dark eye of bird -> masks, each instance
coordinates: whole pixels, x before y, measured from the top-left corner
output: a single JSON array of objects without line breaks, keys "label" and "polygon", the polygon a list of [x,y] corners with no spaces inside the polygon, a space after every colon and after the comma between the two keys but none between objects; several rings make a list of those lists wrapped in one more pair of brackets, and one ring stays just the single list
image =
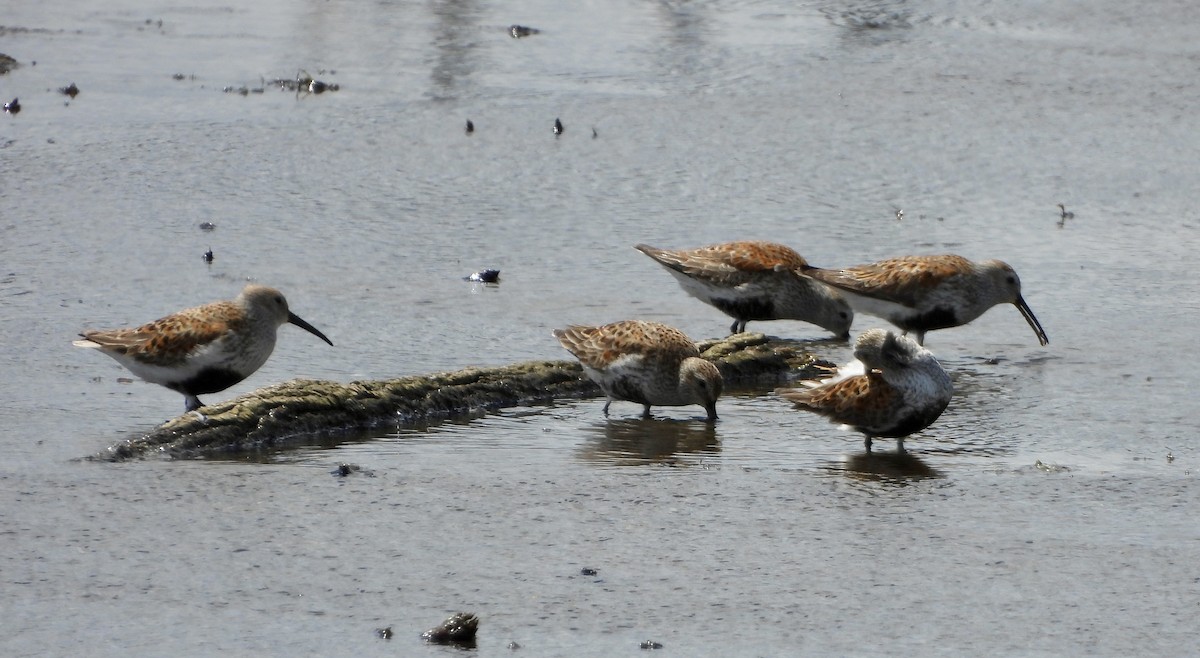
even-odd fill
[{"label": "dark eye of bird", "polygon": [[1011,276],[1007,278],[1007,283],[1013,286],[1016,282],[1016,278]]}]

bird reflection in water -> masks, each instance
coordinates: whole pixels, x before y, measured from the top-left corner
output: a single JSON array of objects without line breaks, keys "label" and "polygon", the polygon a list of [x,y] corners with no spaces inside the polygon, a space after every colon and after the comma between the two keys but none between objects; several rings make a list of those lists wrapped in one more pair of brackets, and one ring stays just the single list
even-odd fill
[{"label": "bird reflection in water", "polygon": [[589,439],[580,447],[580,457],[585,461],[609,465],[698,465],[706,458],[719,454],[720,446],[715,424],[700,420],[636,419],[602,421],[584,429]]},{"label": "bird reflection in water", "polygon": [[864,452],[846,456],[840,468],[849,476],[864,479],[913,479],[936,478],[942,476],[939,472],[911,453],[907,452]]}]

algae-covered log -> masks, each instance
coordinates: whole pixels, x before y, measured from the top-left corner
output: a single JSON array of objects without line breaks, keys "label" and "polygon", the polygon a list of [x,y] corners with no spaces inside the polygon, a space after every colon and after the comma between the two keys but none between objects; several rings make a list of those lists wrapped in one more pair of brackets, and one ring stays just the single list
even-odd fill
[{"label": "algae-covered log", "polygon": [[[92,459],[118,461],[154,454],[185,458],[258,451],[311,442],[313,438],[355,434],[386,426],[391,430],[447,419],[479,415],[492,410],[559,399],[600,395],[599,388],[584,376],[577,361],[540,361],[493,368],[470,368],[452,372],[346,384],[314,380],[296,380],[260,389],[170,420],[146,434],[117,444]],[[701,343],[702,354],[720,367],[728,388],[773,385],[790,378],[804,378],[825,369],[797,344],[768,339],[761,334],[739,334],[726,339]]]}]

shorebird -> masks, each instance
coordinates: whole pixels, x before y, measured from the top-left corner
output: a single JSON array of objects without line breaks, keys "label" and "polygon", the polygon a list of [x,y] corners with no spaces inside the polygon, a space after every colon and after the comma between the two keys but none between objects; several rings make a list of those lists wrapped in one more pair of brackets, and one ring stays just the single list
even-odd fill
[{"label": "shorebird", "polygon": [[702,358],[694,343],[681,331],[660,323],[630,320],[595,327],[574,325],[552,332],[559,342],[581,362],[585,374],[599,385],[608,398],[603,410],[607,417],[612,400],[626,400],[644,405],[644,417],[649,418],[651,406],[679,406],[698,404],[705,408],[710,421],[717,420],[716,402],[722,392],[723,380],[720,371],[713,363]]},{"label": "shorebird", "polygon": [[812,323],[832,332],[840,338],[848,338],[854,312],[846,301],[836,290],[801,273],[808,264],[797,252],[784,245],[757,241],[739,241],[685,250],[670,251],[639,244],[636,248],[666,268],[677,280],[685,292],[734,318],[730,333],[743,333],[749,320],[793,319]]},{"label": "shorebird", "polygon": [[1013,303],[1034,331],[1041,345],[1048,345],[1046,333],[1021,295],[1020,280],[1011,266],[999,260],[974,262],[957,255],[900,257],[843,269],[824,269],[807,266],[802,268],[804,274],[841,290],[855,310],[882,318],[916,337],[916,342],[921,346],[927,331],[964,325],[976,319],[993,306],[1003,303]]},{"label": "shorebird", "polygon": [[951,379],[933,355],[910,338],[882,329],[870,329],[856,340],[854,355],[857,360],[839,368],[836,377],[806,388],[778,390],[779,395],[802,409],[822,415],[837,423],[847,425],[864,434],[866,451],[870,453],[873,438],[896,438],[898,452],[904,452],[904,438],[929,426],[939,417],[950,401],[954,390]]},{"label": "shorebird", "polygon": [[81,333],[82,340],[73,341],[75,346],[100,350],[145,381],[161,385],[184,394],[186,410],[190,412],[203,406],[197,395],[222,391],[250,376],[266,362],[275,347],[277,328],[291,322],[332,345],[325,335],[289,310],[287,302],[279,290],[259,285],[248,285],[234,300],[215,302],[184,310],[136,328],[108,330],[89,330]]}]

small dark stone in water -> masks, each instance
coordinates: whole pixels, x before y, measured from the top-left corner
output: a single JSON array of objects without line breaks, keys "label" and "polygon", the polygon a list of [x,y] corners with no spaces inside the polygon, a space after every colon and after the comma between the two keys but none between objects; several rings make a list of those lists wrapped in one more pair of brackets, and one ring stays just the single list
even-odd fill
[{"label": "small dark stone in water", "polygon": [[343,463],[339,463],[337,467],[331,471],[331,475],[338,477],[346,477],[360,470],[359,466],[355,464]]},{"label": "small dark stone in water", "polygon": [[10,71],[18,67],[19,63],[12,57],[2,53],[0,53],[0,75],[6,74]]},{"label": "small dark stone in water", "polygon": [[554,121],[553,131],[555,135],[559,135],[563,133],[564,129],[563,125],[560,120],[561,119],[556,118],[555,123]]},{"label": "small dark stone in water", "polygon": [[474,282],[494,283],[498,283],[500,271],[495,269],[485,269],[470,275],[465,279]]},{"label": "small dark stone in water", "polygon": [[642,642],[639,646],[641,649],[648,650],[653,650],[662,649],[663,645],[657,641],[647,640]]},{"label": "small dark stone in water", "polygon": [[[327,83],[316,79],[304,71],[299,71],[294,80],[276,79],[270,83],[278,86],[283,90],[294,91],[298,94],[304,92],[315,94],[319,94],[329,91],[338,91],[341,87],[335,83]],[[324,73],[324,71],[319,71],[319,73]]]},{"label": "small dark stone in water", "polygon": [[390,640],[393,636],[393,632],[391,626],[384,628],[376,629],[376,635],[380,638],[387,640]]},{"label": "small dark stone in water", "polygon": [[8,103],[4,104],[3,108],[5,112],[14,115],[20,112],[21,108],[18,97],[14,99]]},{"label": "small dark stone in water", "polygon": [[442,624],[423,633],[422,638],[431,643],[442,644],[473,645],[480,620],[474,614],[459,612],[446,619]]},{"label": "small dark stone in water", "polygon": [[469,118],[466,122],[465,133],[469,134],[473,133],[475,128],[473,123]]},{"label": "small dark stone in water", "polygon": [[509,29],[510,35],[514,38],[521,38],[540,33],[540,30],[531,27],[513,24]]},{"label": "small dark stone in water", "polygon": [[216,226],[214,223],[205,221],[199,224],[199,228],[203,231],[210,232],[215,230]]},{"label": "small dark stone in water", "polygon": [[214,259],[214,255],[210,247],[202,256],[203,260],[207,263],[212,263]]},{"label": "small dark stone in water", "polygon": [[506,646],[510,650],[514,651],[520,649],[521,645],[514,641],[510,641]]},{"label": "small dark stone in water", "polygon": [[585,567],[580,570],[581,575],[588,576],[594,576],[598,575],[598,570],[593,568]]},{"label": "small dark stone in water", "polygon": [[78,88],[75,83],[72,82],[69,86],[63,87],[58,89],[59,92],[63,94],[68,96],[73,99],[80,93]]}]

